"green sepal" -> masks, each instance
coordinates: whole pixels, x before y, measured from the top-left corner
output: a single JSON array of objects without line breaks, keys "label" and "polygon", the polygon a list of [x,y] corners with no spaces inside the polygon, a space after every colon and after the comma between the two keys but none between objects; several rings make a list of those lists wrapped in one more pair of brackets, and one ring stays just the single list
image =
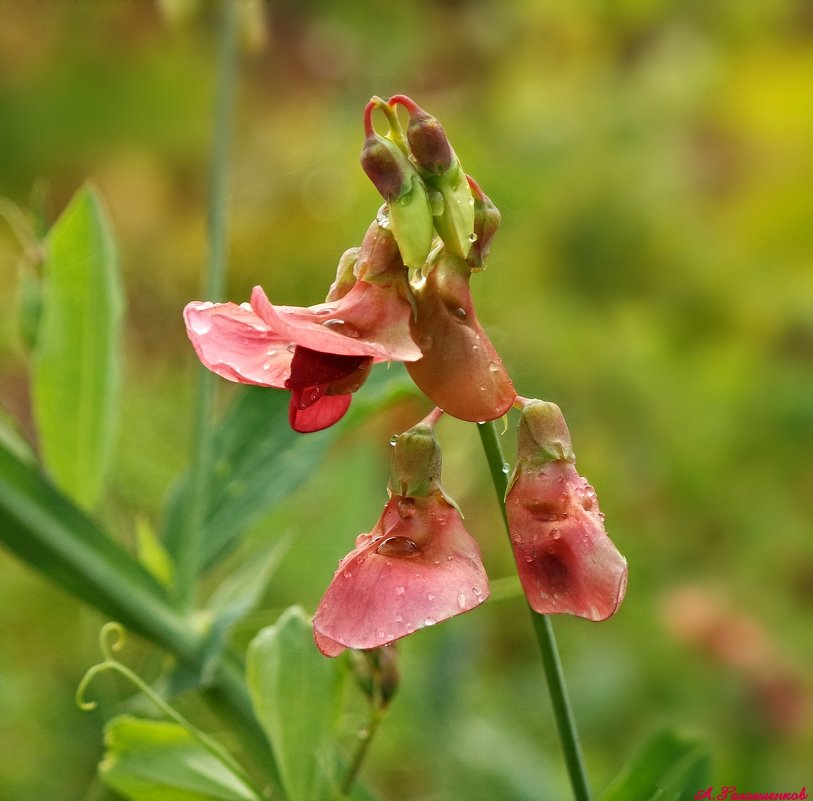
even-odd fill
[{"label": "green sepal", "polygon": [[391,229],[399,248],[403,262],[408,267],[416,270],[422,267],[430,252],[433,236],[433,218],[426,186],[418,174],[414,171],[409,189],[396,198],[388,201],[388,215]]},{"label": "green sepal", "polygon": [[434,226],[449,252],[463,259],[467,258],[473,242],[475,209],[472,192],[457,156],[448,170],[442,174],[429,176],[425,179],[430,188],[438,192],[443,202],[442,207],[433,219]]}]

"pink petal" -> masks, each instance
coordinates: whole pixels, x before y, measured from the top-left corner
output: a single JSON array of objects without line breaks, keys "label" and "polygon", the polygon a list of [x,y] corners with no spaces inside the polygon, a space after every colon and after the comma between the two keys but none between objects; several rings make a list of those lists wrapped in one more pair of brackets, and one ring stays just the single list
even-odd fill
[{"label": "pink petal", "polygon": [[606,534],[594,491],[569,462],[556,461],[519,471],[506,497],[506,507],[514,552],[521,582],[529,603],[536,612],[543,614],[566,613],[596,621],[605,620],[616,611],[625,593],[627,577],[626,561]]},{"label": "pink petal", "polygon": [[188,335],[201,361],[208,369],[229,380],[241,383],[282,388],[289,375],[292,353],[287,350],[288,342],[282,340],[250,309],[230,303],[213,304],[208,302],[191,302],[183,310]]},{"label": "pink petal", "polygon": [[466,263],[445,252],[427,277],[424,285],[416,294],[417,315],[411,324],[412,335],[421,347],[423,357],[418,361],[407,363],[407,369],[418,387],[439,407],[449,414],[460,419],[477,422],[496,419],[508,412],[516,397],[516,392],[500,357],[477,320],[469,286],[470,269]]},{"label": "pink petal", "polygon": [[286,388],[292,389],[309,387],[320,384],[329,384],[343,379],[350,375],[354,374],[364,365],[369,362],[370,357],[362,356],[349,356],[317,352],[301,346],[296,346],[290,366],[290,375],[285,384]]},{"label": "pink petal", "polygon": [[346,647],[319,633],[319,631],[314,628],[313,634],[315,643],[322,654],[328,657],[335,657],[342,653]]},{"label": "pink petal", "polygon": [[489,595],[488,583],[477,544],[465,530],[458,512],[438,494],[425,498],[392,497],[373,531],[358,538],[356,548],[341,563],[316,613],[313,625],[318,636],[350,648],[369,649],[392,642],[417,630],[470,610],[484,601]]},{"label": "pink petal", "polygon": [[318,431],[329,427],[342,418],[349,408],[352,398],[350,394],[329,395],[317,394],[315,399],[309,398],[303,399],[303,395],[314,389],[314,394],[324,392],[325,386],[292,391],[289,407],[289,422],[292,429],[300,433],[309,433]]},{"label": "pink petal", "polygon": [[251,298],[251,305],[268,326],[283,340],[317,351],[342,355],[369,356],[379,361],[408,361],[420,358],[421,352],[409,335],[409,319],[412,312],[409,303],[391,288],[386,288],[359,280],[342,300],[306,308],[272,305],[260,286],[254,287]]}]

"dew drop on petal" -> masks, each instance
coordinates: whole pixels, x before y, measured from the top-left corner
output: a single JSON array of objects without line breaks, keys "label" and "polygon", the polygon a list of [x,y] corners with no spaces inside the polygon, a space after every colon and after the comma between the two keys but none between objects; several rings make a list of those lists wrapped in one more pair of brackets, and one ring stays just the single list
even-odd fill
[{"label": "dew drop on petal", "polygon": [[477,235],[474,231],[469,235],[468,240],[473,243],[477,241]]},{"label": "dew drop on petal", "polygon": [[322,323],[322,326],[348,337],[352,338],[356,338],[360,337],[360,333],[357,328],[343,320],[333,318]]},{"label": "dew drop on petal", "polygon": [[350,570],[346,570],[343,572],[343,576],[346,578],[351,578],[352,574]]},{"label": "dew drop on petal", "polygon": [[198,335],[206,335],[211,329],[213,324],[211,319],[207,316],[195,315],[191,317],[190,326],[193,332]]},{"label": "dew drop on petal", "polygon": [[376,549],[377,553],[384,556],[388,556],[400,558],[413,558],[421,555],[421,550],[415,542],[405,537],[395,536],[386,538]]},{"label": "dew drop on petal", "polygon": [[432,626],[436,624],[436,620],[432,618],[427,617],[424,621],[423,624],[425,626]]},{"label": "dew drop on petal", "polygon": [[405,586],[400,585],[395,588],[396,595],[400,595],[404,594],[405,590]]},{"label": "dew drop on petal", "polygon": [[496,372],[500,369],[500,365],[496,362],[494,361],[490,361],[488,365],[488,368],[490,372]]},{"label": "dew drop on petal", "polygon": [[461,609],[465,608],[466,604],[466,598],[465,593],[458,593],[457,600],[458,605]]},{"label": "dew drop on petal", "polygon": [[479,597],[482,595],[482,591],[479,587],[474,587],[472,590],[475,596]]},{"label": "dew drop on petal", "polygon": [[434,600],[435,596],[431,593],[427,595],[427,600],[431,601]]},{"label": "dew drop on petal", "polygon": [[461,307],[457,307],[459,308],[454,309],[453,314],[458,320],[462,321],[467,319],[467,313],[465,309]]},{"label": "dew drop on petal", "polygon": [[404,620],[403,619],[402,615],[398,614],[395,617],[395,621],[396,623],[400,623]]},{"label": "dew drop on petal", "polygon": [[413,498],[404,497],[399,500],[397,504],[397,509],[399,516],[403,519],[407,519],[412,517],[415,515],[416,509],[415,502]]}]

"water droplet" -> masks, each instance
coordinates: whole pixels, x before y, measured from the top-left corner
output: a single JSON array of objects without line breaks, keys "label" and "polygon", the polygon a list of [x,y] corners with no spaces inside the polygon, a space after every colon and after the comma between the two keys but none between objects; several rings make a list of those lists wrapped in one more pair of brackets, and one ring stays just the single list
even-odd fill
[{"label": "water droplet", "polygon": [[482,590],[477,587],[473,587],[472,590],[475,596],[480,597],[482,594]]},{"label": "water droplet", "polygon": [[286,350],[289,352],[294,353],[296,349],[296,347],[295,343],[290,343],[286,346]]},{"label": "water droplet", "polygon": [[466,605],[466,598],[465,593],[458,593],[457,600],[458,606],[462,609],[464,609]]},{"label": "water droplet", "polygon": [[477,241],[477,235],[474,231],[468,236],[468,241],[472,242],[473,243]]},{"label": "water droplet", "polygon": [[253,312],[253,308],[251,307],[250,303],[246,302],[240,303],[240,307],[245,310],[251,312]]},{"label": "water droplet", "polygon": [[433,341],[431,336],[427,334],[419,335],[418,344],[421,350],[424,352],[430,350],[433,344]]},{"label": "water droplet", "polygon": [[323,308],[315,311],[315,314],[319,316],[324,316],[330,313],[333,310],[330,308]]},{"label": "water droplet", "polygon": [[407,193],[397,200],[397,202],[400,206],[405,207],[411,203],[412,199],[412,193]]},{"label": "water droplet", "polygon": [[381,555],[402,558],[413,558],[421,555],[421,550],[414,541],[405,537],[396,536],[386,538],[377,548],[377,553]]},{"label": "water droplet", "polygon": [[436,620],[432,618],[427,617],[424,621],[424,626],[432,626],[436,624]]},{"label": "water droplet", "polygon": [[345,570],[343,574],[344,578],[351,578],[352,574],[350,570]]},{"label": "water droplet", "polygon": [[390,445],[394,447],[398,442],[398,438],[399,439],[397,435],[393,435],[395,436],[392,436],[389,442]]},{"label": "water droplet", "polygon": [[413,631],[415,627],[414,624],[410,623],[408,623],[406,627],[407,628],[407,632],[411,632]]},{"label": "water droplet", "polygon": [[485,385],[480,385],[479,387],[479,391],[484,392],[486,391],[486,389]]},{"label": "water droplet", "polygon": [[195,315],[191,317],[190,326],[193,332],[198,335],[206,335],[211,329],[213,324],[211,318],[204,316]]},{"label": "water droplet", "polygon": [[510,471],[510,466],[508,463],[504,463],[502,467],[502,472],[507,475]]},{"label": "water droplet", "polygon": [[275,348],[269,348],[267,351],[267,356],[271,357],[275,355],[277,351]]},{"label": "water droplet", "polygon": [[553,527],[555,528],[552,528],[550,533],[552,538],[556,540],[560,539],[561,535],[561,530],[557,527]]},{"label": "water droplet", "polygon": [[452,561],[454,558],[454,556],[452,555],[447,555],[446,558],[447,561]]},{"label": "water droplet", "polygon": [[263,370],[270,370],[272,363],[271,361],[266,361],[263,365]]},{"label": "water droplet", "polygon": [[431,594],[431,593],[427,595],[427,600],[431,601],[435,598],[434,594]]},{"label": "water droplet", "polygon": [[357,564],[362,564],[364,561],[364,556],[361,556],[361,555],[355,558],[357,559],[355,560]]},{"label": "water droplet", "polygon": [[467,319],[467,313],[465,309],[461,307],[457,307],[459,308],[454,309],[452,313],[458,320],[462,321]]},{"label": "water droplet", "polygon": [[606,518],[606,515],[603,513],[599,512],[598,515],[599,519],[603,522]]},{"label": "water droplet", "polygon": [[400,585],[395,588],[396,595],[400,595],[404,594],[405,590],[405,586]]},{"label": "water droplet", "polygon": [[395,621],[396,623],[400,623],[404,620],[403,619],[402,615],[398,614],[395,617]]},{"label": "water droplet", "polygon": [[397,504],[397,509],[399,516],[403,519],[407,519],[413,517],[416,511],[415,500],[412,498],[405,497],[400,499]]},{"label": "water droplet", "polygon": [[500,368],[500,367],[499,363],[494,361],[490,361],[488,365],[488,368],[490,372],[497,372]]},{"label": "water droplet", "polygon": [[322,323],[322,326],[348,337],[352,338],[356,338],[360,337],[360,332],[352,325],[343,320],[334,318],[326,321]]},{"label": "water droplet", "polygon": [[468,205],[472,206],[473,207],[475,202],[473,197],[472,197],[468,199]]}]

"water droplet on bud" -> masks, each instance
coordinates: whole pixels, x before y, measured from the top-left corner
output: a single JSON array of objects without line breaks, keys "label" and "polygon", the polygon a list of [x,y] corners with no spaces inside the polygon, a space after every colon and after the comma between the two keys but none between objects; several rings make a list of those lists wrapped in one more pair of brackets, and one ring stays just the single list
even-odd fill
[{"label": "water droplet on bud", "polygon": [[385,539],[376,549],[377,553],[381,555],[400,558],[413,558],[421,555],[421,550],[415,542],[405,537],[396,536]]},{"label": "water droplet on bud", "polygon": [[462,321],[467,319],[467,314],[466,310],[461,307],[457,307],[459,308],[454,309],[453,314],[458,320]]},{"label": "water droplet on bud", "polygon": [[493,373],[493,372],[497,372],[500,368],[500,366],[497,362],[493,361],[490,361],[488,367],[489,371]]}]

